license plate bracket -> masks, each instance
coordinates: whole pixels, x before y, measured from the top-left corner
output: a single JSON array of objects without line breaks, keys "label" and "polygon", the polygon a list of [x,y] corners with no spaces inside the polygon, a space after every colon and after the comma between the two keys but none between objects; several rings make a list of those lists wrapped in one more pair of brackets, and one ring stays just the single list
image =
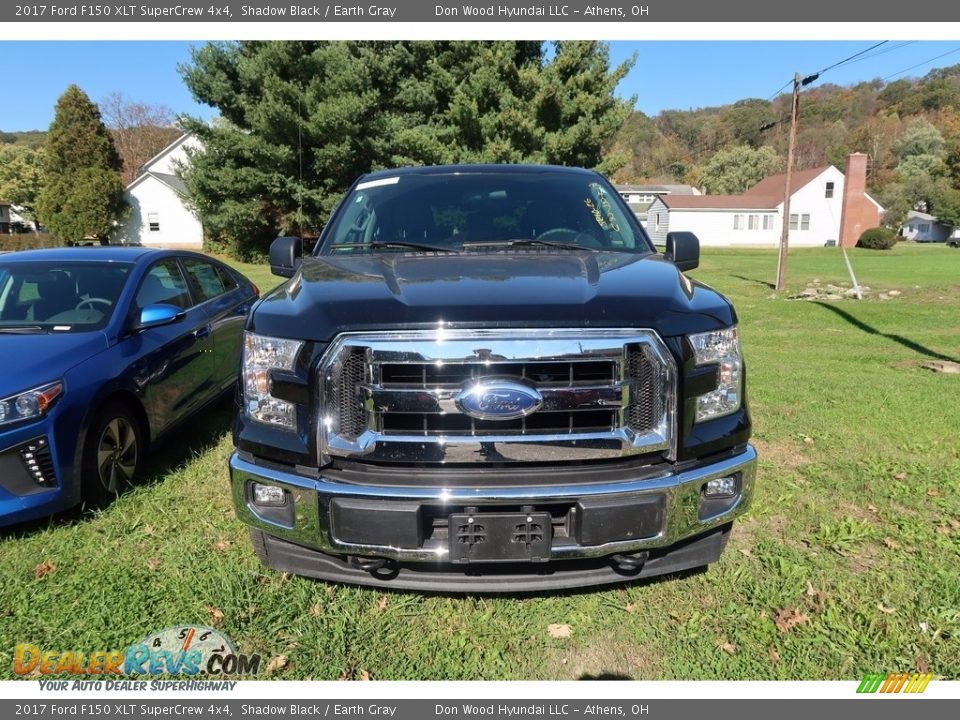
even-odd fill
[{"label": "license plate bracket", "polygon": [[476,562],[547,562],[550,558],[550,551],[552,539],[552,518],[550,512],[469,512],[469,507],[467,512],[451,514],[448,518],[449,557],[451,562],[461,564]]}]

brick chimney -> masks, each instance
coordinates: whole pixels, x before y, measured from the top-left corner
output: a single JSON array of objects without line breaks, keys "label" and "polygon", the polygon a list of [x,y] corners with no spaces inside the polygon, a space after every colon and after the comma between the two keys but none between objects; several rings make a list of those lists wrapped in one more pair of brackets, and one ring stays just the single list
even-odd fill
[{"label": "brick chimney", "polygon": [[839,242],[841,246],[850,247],[855,245],[864,230],[880,226],[880,212],[876,205],[866,197],[866,176],[868,156],[862,153],[852,153],[848,157],[846,165],[840,224],[840,235]]}]

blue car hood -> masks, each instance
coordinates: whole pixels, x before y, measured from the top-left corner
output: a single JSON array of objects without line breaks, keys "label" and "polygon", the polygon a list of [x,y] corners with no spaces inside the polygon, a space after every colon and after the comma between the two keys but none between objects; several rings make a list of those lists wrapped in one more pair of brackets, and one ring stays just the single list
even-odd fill
[{"label": "blue car hood", "polygon": [[0,333],[0,398],[61,378],[71,368],[107,348],[107,340],[101,331],[78,333],[50,333],[34,335],[8,334]]}]

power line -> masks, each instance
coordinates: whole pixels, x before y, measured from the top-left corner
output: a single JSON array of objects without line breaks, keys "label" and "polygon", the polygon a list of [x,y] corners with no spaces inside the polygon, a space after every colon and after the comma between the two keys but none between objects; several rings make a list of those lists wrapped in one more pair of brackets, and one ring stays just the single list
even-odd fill
[{"label": "power line", "polygon": [[852,55],[821,70],[814,75],[821,75],[828,71],[840,66],[846,64],[859,57],[889,42],[885,40],[878,43],[866,49]]},{"label": "power line", "polygon": [[779,97],[783,90],[792,84],[793,80],[791,79],[786,82],[783,86],[767,99],[767,102],[770,102],[776,98]]},{"label": "power line", "polygon": [[912,70],[932,62],[941,58],[960,51],[960,46],[951,50],[924,61],[888,76],[882,79],[885,81]]},{"label": "power line", "polygon": [[877,52],[861,57],[851,61],[846,64],[852,64],[877,57],[884,54],[895,51],[912,44],[914,44],[918,41],[902,41],[904,42],[897,43]]}]

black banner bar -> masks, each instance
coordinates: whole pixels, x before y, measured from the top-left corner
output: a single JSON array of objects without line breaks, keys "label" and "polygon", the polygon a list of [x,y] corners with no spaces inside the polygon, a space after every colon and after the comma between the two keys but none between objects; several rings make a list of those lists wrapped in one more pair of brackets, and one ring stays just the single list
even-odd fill
[{"label": "black banner bar", "polygon": [[467,2],[444,0],[384,0],[353,2],[291,2],[287,0],[185,0],[154,0],[144,3],[134,2],[84,3],[67,0],[63,2],[3,3],[0,9],[0,22],[318,22],[328,23],[349,22],[537,22],[636,22],[911,22],[951,22],[960,20],[960,3],[947,3],[942,0],[915,0],[905,3],[894,0],[877,0],[867,3],[806,0],[802,3],[785,3],[766,0],[621,0],[594,2],[560,0],[552,3],[519,0]]},{"label": "black banner bar", "polygon": [[520,718],[524,720],[575,720],[579,718],[622,718],[626,720],[709,717],[713,720],[770,720],[809,720],[813,718],[834,718],[882,720],[939,720],[957,715],[958,701],[897,697],[865,696],[858,699],[840,700],[757,700],[735,699],[705,700],[603,700],[595,701],[554,699],[522,700],[389,699],[385,700],[328,699],[300,700],[240,700],[217,697],[188,700],[119,699],[83,697],[72,700],[0,700],[0,718],[95,718],[188,717],[192,718],[255,717],[339,720],[361,718],[365,720],[460,720],[467,718]]}]

